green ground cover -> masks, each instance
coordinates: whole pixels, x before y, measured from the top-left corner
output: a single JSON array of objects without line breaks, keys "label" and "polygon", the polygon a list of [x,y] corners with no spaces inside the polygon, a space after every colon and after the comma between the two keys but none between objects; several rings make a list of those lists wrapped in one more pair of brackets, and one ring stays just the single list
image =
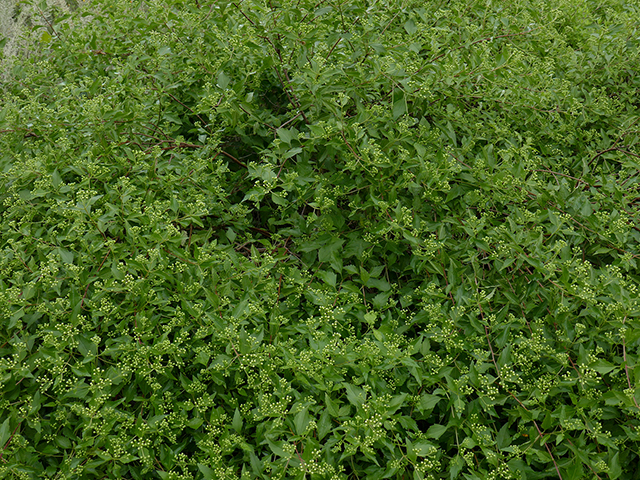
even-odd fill
[{"label": "green ground cover", "polygon": [[638,298],[640,243],[640,2],[615,0],[261,1],[93,0],[90,13],[81,1],[72,16],[52,15],[47,26],[34,30],[31,55],[13,63],[0,96],[0,478],[263,479],[640,479],[640,305]]}]

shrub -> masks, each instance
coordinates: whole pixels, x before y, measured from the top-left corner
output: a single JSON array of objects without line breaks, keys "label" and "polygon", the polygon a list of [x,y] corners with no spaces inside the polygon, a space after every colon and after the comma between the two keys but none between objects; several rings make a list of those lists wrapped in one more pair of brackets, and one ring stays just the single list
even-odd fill
[{"label": "shrub", "polygon": [[433,479],[638,478],[640,304],[638,300],[639,208],[638,3],[617,1],[409,2],[211,2],[94,0],[92,21],[54,24],[49,42],[14,70],[0,112],[0,442],[3,478],[180,478]]}]

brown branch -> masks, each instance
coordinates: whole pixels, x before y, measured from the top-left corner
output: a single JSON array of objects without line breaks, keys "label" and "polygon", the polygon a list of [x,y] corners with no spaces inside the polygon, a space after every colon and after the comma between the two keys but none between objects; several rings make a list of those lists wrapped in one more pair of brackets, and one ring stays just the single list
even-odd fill
[{"label": "brown branch", "polygon": [[383,30],[381,34],[381,35],[385,35],[384,34],[388,28],[395,19],[401,12],[402,11],[398,11],[391,19],[387,24]]},{"label": "brown branch", "polygon": [[[300,113],[301,113],[306,124],[310,123],[303,111],[299,100],[295,93],[291,89],[291,94],[293,97],[298,108]],[[294,103],[289,95],[289,87],[285,86],[283,81],[278,70],[276,69],[277,74],[290,102],[293,104]],[[291,81],[286,70],[284,70],[284,74],[286,79],[289,84]]]},{"label": "brown branch", "polygon": [[591,166],[592,163],[595,159],[604,154],[611,151],[617,150],[618,149],[614,144],[614,146],[604,150],[598,153],[590,159],[587,165],[587,167]]},{"label": "brown branch", "polygon": [[48,25],[51,30],[58,40],[62,42],[63,43],[65,43],[60,37],[51,23],[47,18],[42,10],[38,7],[36,7],[45,21]]},{"label": "brown branch", "polygon": [[[559,478],[559,480],[563,480],[557,464],[549,446],[547,442],[544,443],[544,444],[551,458],[554,465]],[[538,438],[543,438],[544,434],[540,429],[536,421],[534,419],[533,422],[538,432]]]},{"label": "brown branch", "polygon": [[[544,444],[554,464],[557,473],[560,480],[562,480],[562,477],[559,468],[551,451],[547,443]],[[538,438],[542,438],[545,434],[541,430],[538,425],[536,421],[532,419],[533,422],[538,433]],[[512,392],[508,392],[520,405],[526,411],[530,411],[522,403]]]},{"label": "brown branch", "polygon": [[198,265],[198,263],[190,261],[190,260],[183,258],[177,255],[166,248],[163,248],[164,251],[184,262],[194,265]]},{"label": "brown branch", "polygon": [[[164,151],[171,150],[178,148],[203,148],[203,146],[201,145],[197,145],[185,143],[181,143],[176,145],[160,148]],[[153,149],[149,149],[145,152],[149,152]]]},{"label": "brown branch", "polygon": [[583,183],[588,186],[589,186],[589,184],[580,178],[578,178],[565,174],[546,169],[536,169],[533,171],[540,172],[544,172],[549,173],[555,176],[556,175],[562,176],[570,179],[574,180],[579,183]]},{"label": "brown branch", "polygon": [[294,120],[301,115],[304,115],[302,111],[300,111],[292,118],[280,126],[279,128],[283,128]]},{"label": "brown branch", "polygon": [[2,449],[2,452],[0,452],[0,460],[5,463],[7,462],[3,457],[3,453],[9,445],[14,437],[16,432],[20,426],[22,422],[20,422],[15,428],[11,435],[5,444]]},{"label": "brown branch", "polygon": [[[86,287],[81,300],[80,307],[82,309],[91,282],[88,282],[87,286]],[[98,274],[104,262],[111,252],[110,250],[104,258],[97,272]],[[98,278],[97,275],[96,278]]]},{"label": "brown branch", "polygon": [[[625,371],[629,389],[632,390],[632,386],[630,381],[630,377],[628,369],[627,357],[626,352],[626,338],[627,337],[623,336],[623,358],[625,369]],[[640,410],[640,406],[639,406],[637,401],[636,401],[634,392],[632,391],[631,395],[633,400],[636,407]],[[625,316],[622,322],[624,327],[627,317],[627,316]]]},{"label": "brown branch", "polygon": [[340,37],[334,44],[328,53],[325,58],[325,60],[328,60],[329,57],[332,53],[335,48],[342,39],[342,37]]},{"label": "brown branch", "polygon": [[634,153],[618,148],[616,148],[616,150],[626,154],[629,155],[639,158],[640,158],[640,155]]},{"label": "brown branch", "polygon": [[[484,325],[485,334],[491,354],[493,363],[495,367],[498,377],[501,377],[500,370],[496,360],[494,351],[490,340],[489,331],[488,325]],[[477,303],[482,320],[485,322],[483,310],[479,300]],[[476,276],[475,278],[476,288],[478,288],[478,281]]]},{"label": "brown branch", "polygon": [[30,273],[34,273],[33,272],[30,268],[25,262],[17,251],[12,247],[12,249],[16,255],[20,260],[23,265],[28,269]]},{"label": "brown branch", "polygon": [[[258,121],[267,127],[275,132],[277,129],[274,127],[258,119]],[[239,108],[244,112],[251,117],[254,117],[254,115],[247,111],[242,105],[238,104]]]},{"label": "brown branch", "polygon": [[362,161],[362,159],[355,151],[346,138],[344,131],[341,131],[342,136],[345,143],[353,154],[358,158],[358,160]]},{"label": "brown branch", "polygon": [[231,2],[245,18],[255,27],[255,23],[243,12],[235,2]]},{"label": "brown branch", "polygon": [[[219,153],[221,153],[231,159],[236,163],[240,165],[245,168],[247,167],[246,164],[245,164],[232,155],[224,151],[220,151]],[[216,154],[216,158],[217,156],[219,154]]]},{"label": "brown branch", "polygon": [[170,93],[166,91],[162,92],[168,95],[175,101],[193,113],[202,123],[203,127],[208,129],[207,124],[200,116],[189,107],[183,103]]},{"label": "brown branch", "polygon": [[271,237],[271,233],[261,228],[252,226],[250,227],[248,227],[252,230],[259,232],[268,237]]}]

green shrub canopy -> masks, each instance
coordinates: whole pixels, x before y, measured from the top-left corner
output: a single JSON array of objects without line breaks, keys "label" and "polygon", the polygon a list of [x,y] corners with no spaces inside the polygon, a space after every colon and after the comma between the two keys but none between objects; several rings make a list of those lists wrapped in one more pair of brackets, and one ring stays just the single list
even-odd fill
[{"label": "green shrub canopy", "polygon": [[0,105],[0,478],[265,479],[638,479],[639,463],[640,389],[639,218],[640,194],[640,3],[636,0],[390,1],[94,1],[36,31],[40,46],[27,61],[14,62]]}]

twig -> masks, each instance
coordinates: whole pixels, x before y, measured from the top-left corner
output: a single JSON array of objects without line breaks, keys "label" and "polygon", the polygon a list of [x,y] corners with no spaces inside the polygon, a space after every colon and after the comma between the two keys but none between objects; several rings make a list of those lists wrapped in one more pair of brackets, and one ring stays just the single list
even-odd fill
[{"label": "twig", "polygon": [[208,124],[200,116],[189,107],[179,100],[174,96],[170,93],[165,91],[163,93],[167,94],[168,95],[175,101],[193,113],[202,123],[203,127],[208,129],[211,134],[211,132],[208,128]]},{"label": "twig", "polygon": [[[294,99],[298,109],[302,115],[304,120],[306,124],[310,123],[303,111],[301,104],[298,98],[295,93],[291,89],[291,94]],[[279,72],[276,67],[277,74],[282,85],[285,89],[285,91],[290,102],[294,103],[289,95],[289,87],[285,86],[283,82]],[[284,70],[284,74],[286,79],[289,84],[291,81],[286,70]]]},{"label": "twig", "polygon": [[245,168],[248,166],[236,158],[232,155],[224,151],[220,151],[219,153],[221,153],[231,159],[236,163],[240,165]]},{"label": "twig", "polygon": [[[301,115],[303,115],[303,112],[301,111],[299,111],[295,116],[280,126],[279,128],[283,128],[294,120]],[[271,128],[273,128],[272,126]],[[275,130],[277,130],[276,128]]]},{"label": "twig", "polygon": [[[258,121],[267,127],[275,132],[278,129],[258,119]],[[241,104],[238,105],[241,110],[251,117],[254,117],[254,115],[247,111]]]},{"label": "twig", "polygon": [[168,248],[163,248],[164,251],[184,262],[194,265],[198,265],[198,263],[191,261],[187,259],[183,258],[167,249]]},{"label": "twig", "polygon": [[381,35],[385,35],[384,34],[393,21],[403,10],[400,10],[395,14],[387,24],[383,30],[381,34]]},{"label": "twig", "polygon": [[56,31],[53,26],[47,18],[42,10],[38,7],[36,7],[40,13],[41,15],[49,26],[54,35],[63,43],[65,43],[60,37]]},{"label": "twig", "polygon": [[345,143],[353,154],[355,155],[358,160],[362,162],[362,158],[357,154],[348,141],[345,136],[344,131],[341,131],[342,136],[345,142]]},{"label": "twig", "polygon": [[0,460],[5,463],[7,462],[3,457],[3,453],[6,448],[8,447],[12,440],[15,435],[16,432],[20,426],[22,422],[20,422],[15,428],[11,435],[5,444],[2,449],[2,452],[0,452]]},{"label": "twig", "polygon": [[604,154],[611,151],[617,150],[617,148],[614,143],[614,146],[604,150],[598,153],[590,159],[588,163],[587,162],[587,167],[591,166],[592,163],[595,159]]},{"label": "twig", "polygon": [[546,169],[535,169],[534,171],[540,172],[544,172],[549,173],[555,176],[556,175],[562,176],[576,181],[579,183],[583,183],[588,186],[589,186],[589,184],[580,178],[578,178],[565,174]]},{"label": "twig", "polygon": [[235,2],[231,2],[245,18],[255,27],[255,23],[243,12]]},{"label": "twig", "polygon": [[[495,367],[498,377],[501,377],[500,370],[496,360],[494,351],[490,340],[489,331],[488,325],[484,325],[485,334],[491,354],[493,363]],[[482,320],[485,322],[483,311],[480,301],[478,300],[477,304],[479,309]],[[476,288],[478,288],[478,281],[476,276],[475,278]]]},{"label": "twig", "polygon": [[640,158],[640,155],[634,153],[618,148],[616,148],[616,150],[626,154],[629,155],[639,158]]},{"label": "twig", "polygon": [[12,249],[16,255],[20,260],[23,265],[28,269],[30,273],[34,273],[33,272],[31,269],[25,262],[17,251],[12,247]]},{"label": "twig", "polygon": [[[623,357],[624,365],[626,376],[628,383],[629,390],[632,390],[632,385],[631,385],[629,372],[628,369],[626,350],[626,336],[623,335]],[[636,407],[640,410],[640,406],[639,406],[637,401],[636,401],[634,392],[632,391],[631,396],[633,400]],[[624,327],[627,317],[627,316],[625,316],[622,322]]]},{"label": "twig", "polygon": [[[109,250],[103,259],[96,273],[96,277],[97,279],[97,275],[101,269],[109,255],[112,253],[111,249],[109,249]],[[90,285],[90,281],[87,285],[82,298],[81,301],[80,307],[83,308],[84,301],[86,297]]]},{"label": "twig", "polygon": [[[315,4],[313,8],[309,10],[299,22],[300,23],[304,22],[307,17],[311,13],[316,11],[317,7],[323,3],[325,3],[326,0],[320,0]],[[312,19],[315,20],[315,19],[316,18]]]},{"label": "twig", "polygon": [[[557,464],[549,446],[547,442],[545,442],[545,446],[551,458],[554,465],[559,478],[559,480],[563,480]],[[540,429],[536,421],[534,419],[533,422],[538,432],[538,438],[542,438],[544,434],[543,433]]]},{"label": "twig", "polygon": [[[551,451],[547,443],[545,442],[545,446],[554,464],[557,473],[560,480],[562,480],[562,477],[559,468]],[[543,438],[544,434],[539,427],[536,421],[532,419],[535,427],[538,432],[538,438]],[[524,411],[529,411],[516,396],[512,392],[507,392],[526,410]]]},{"label": "twig", "polygon": [[329,57],[332,53],[335,48],[342,39],[342,37],[340,37],[334,44],[328,53],[325,58],[325,61],[328,60]]}]

